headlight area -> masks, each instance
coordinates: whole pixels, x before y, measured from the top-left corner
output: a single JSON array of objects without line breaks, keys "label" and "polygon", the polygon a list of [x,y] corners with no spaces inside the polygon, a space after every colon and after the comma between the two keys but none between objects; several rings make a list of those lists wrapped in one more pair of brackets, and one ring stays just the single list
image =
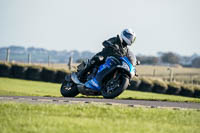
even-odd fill
[{"label": "headlight area", "polygon": [[130,71],[130,68],[127,63],[123,62],[122,63],[121,67],[129,71]]},{"label": "headlight area", "polygon": [[[118,68],[126,69],[124,70],[130,74],[130,78],[133,78],[135,75],[135,67],[129,66],[126,62],[122,62],[122,64],[121,65],[117,65]],[[130,69],[130,67],[131,67],[131,68]]]}]

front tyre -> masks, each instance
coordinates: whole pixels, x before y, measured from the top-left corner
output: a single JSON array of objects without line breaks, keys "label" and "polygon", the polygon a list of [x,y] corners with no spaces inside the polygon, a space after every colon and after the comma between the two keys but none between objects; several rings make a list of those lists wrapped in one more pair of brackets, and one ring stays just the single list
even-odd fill
[{"label": "front tyre", "polygon": [[76,85],[71,81],[71,82],[65,80],[62,84],[61,89],[60,87],[60,91],[62,95],[62,96],[67,97],[74,97],[79,94],[79,92]]},{"label": "front tyre", "polygon": [[117,76],[116,78],[112,78],[108,80],[105,82],[104,83],[104,84],[101,90],[101,93],[104,98],[108,98],[110,99],[114,98],[118,96],[127,88],[129,83],[129,79],[128,77],[124,75],[120,75],[119,77]]}]

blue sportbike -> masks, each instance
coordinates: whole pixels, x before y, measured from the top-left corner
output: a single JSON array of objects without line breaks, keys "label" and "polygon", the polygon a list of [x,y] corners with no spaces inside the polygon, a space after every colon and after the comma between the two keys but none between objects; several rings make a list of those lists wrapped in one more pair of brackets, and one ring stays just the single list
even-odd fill
[{"label": "blue sportbike", "polygon": [[135,55],[133,59],[129,59],[129,58],[125,56],[123,57],[117,57],[109,56],[111,57],[107,57],[103,64],[99,66],[95,66],[80,79],[77,75],[78,71],[83,70],[87,64],[87,62],[82,63],[82,66],[79,67],[77,72],[72,73],[71,75],[67,75],[60,89],[62,96],[67,97],[74,97],[80,93],[84,95],[89,95],[96,96],[101,95],[105,98],[114,98],[120,95],[128,86],[131,78],[133,78],[136,74],[136,67],[139,63],[139,61],[137,61]]}]

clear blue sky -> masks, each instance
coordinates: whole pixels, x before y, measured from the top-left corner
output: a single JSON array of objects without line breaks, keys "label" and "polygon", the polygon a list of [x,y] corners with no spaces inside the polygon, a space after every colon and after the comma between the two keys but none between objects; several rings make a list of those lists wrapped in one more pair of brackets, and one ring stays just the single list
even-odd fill
[{"label": "clear blue sky", "polygon": [[137,37],[135,46],[131,48],[137,55],[139,53],[149,55],[154,55],[159,51],[164,51],[162,52],[170,51],[178,53],[182,55],[190,55],[194,53],[200,54],[200,1],[198,0],[119,0],[51,0],[0,0],[0,47],[14,45],[18,45],[28,47],[32,46],[46,48],[52,50],[73,50],[75,49],[80,51],[87,50],[97,52],[102,49],[101,43],[105,40],[120,33],[123,28],[132,28],[136,33]]}]

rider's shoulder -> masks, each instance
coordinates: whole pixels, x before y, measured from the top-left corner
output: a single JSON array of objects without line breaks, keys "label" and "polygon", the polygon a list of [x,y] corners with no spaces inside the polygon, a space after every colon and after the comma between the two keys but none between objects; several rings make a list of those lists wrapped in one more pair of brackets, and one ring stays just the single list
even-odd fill
[{"label": "rider's shoulder", "polygon": [[104,41],[103,44],[104,47],[112,47],[116,45],[117,43],[117,46],[120,42],[121,44],[121,41],[119,35],[115,36],[117,37],[113,37],[109,39]]}]

